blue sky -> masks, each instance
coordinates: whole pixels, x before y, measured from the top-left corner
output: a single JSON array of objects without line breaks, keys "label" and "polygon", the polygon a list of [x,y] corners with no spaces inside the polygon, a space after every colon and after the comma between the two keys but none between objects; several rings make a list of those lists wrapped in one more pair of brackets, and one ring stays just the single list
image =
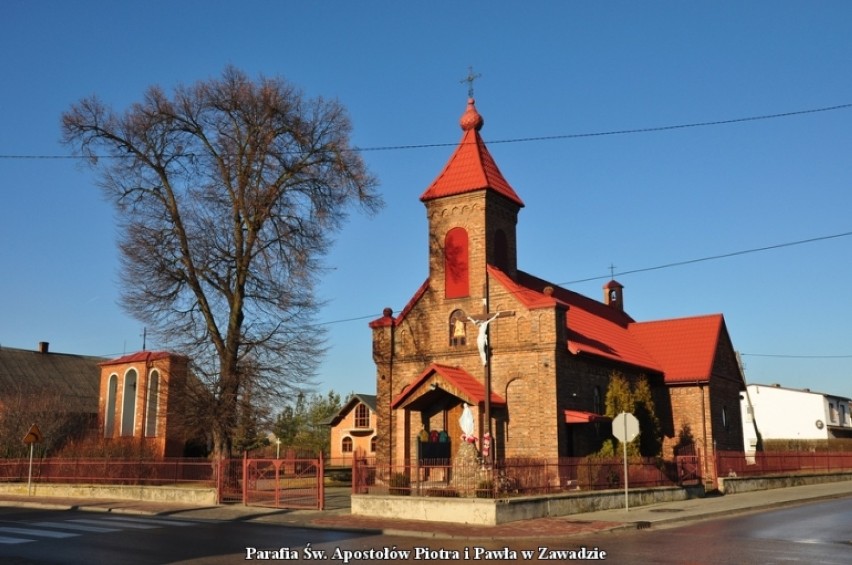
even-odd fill
[{"label": "blue sky", "polygon": [[426,211],[418,198],[442,168],[462,134],[457,122],[465,108],[468,65],[482,75],[475,83],[477,106],[486,123],[481,133],[506,178],[526,203],[518,221],[519,268],[598,299],[612,264],[625,290],[625,307],[637,321],[723,312],[735,347],[743,354],[748,383],[776,383],[852,397],[852,260],[852,235],[674,267],[627,273],[668,264],[852,232],[852,108],[728,124],[615,135],[577,135],[719,121],[852,104],[852,2],[742,2],[359,2],[209,1],[83,2],[6,0],[0,10],[0,346],[34,349],[39,341],[50,341],[52,351],[112,356],[142,348],[142,327],[117,307],[121,275],[115,242],[122,225],[95,185],[93,172],[64,157],[70,152],[59,143],[59,115],[80,98],[96,94],[118,110],[136,102],[152,83],[166,88],[218,76],[227,64],[253,75],[281,75],[311,95],[337,98],[351,112],[354,144],[364,149],[428,144],[432,147],[364,151],[387,205],[376,218],[353,213],[329,255],[319,294],[329,301],[317,321],[328,327],[330,348],[318,375],[319,390],[371,392],[376,389],[367,322],[388,306],[400,310],[427,275]]}]

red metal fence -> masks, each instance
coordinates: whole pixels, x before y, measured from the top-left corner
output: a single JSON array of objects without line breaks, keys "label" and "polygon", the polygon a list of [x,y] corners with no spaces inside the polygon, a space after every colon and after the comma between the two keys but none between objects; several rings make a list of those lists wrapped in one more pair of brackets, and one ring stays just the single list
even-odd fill
[{"label": "red metal fence", "polygon": [[[89,484],[156,485],[197,484],[203,486],[214,486],[216,473],[215,463],[207,459],[191,459],[181,458],[157,460],[89,459],[44,458],[32,460],[32,478],[34,482],[51,483],[83,482]],[[28,480],[30,463],[29,459],[0,459],[0,482],[24,482]]]},{"label": "red metal fence", "polygon": [[719,476],[748,476],[782,474],[793,474],[852,471],[852,452],[827,452],[809,451],[744,453],[723,451],[716,454],[716,468]]},{"label": "red metal fence", "polygon": [[[154,486],[179,485],[217,488],[219,503],[239,503],[280,508],[311,508],[322,509],[324,505],[324,465],[321,457],[310,459],[229,459],[219,460],[178,458],[159,460],[81,459],[48,458],[32,460],[32,479],[33,483],[69,483]],[[30,459],[0,459],[0,482],[28,482],[30,478]]]},{"label": "red metal fence", "polygon": [[[561,458],[553,460],[525,458],[508,459],[490,467],[477,464],[450,463],[446,460],[416,460],[404,465],[378,467],[368,459],[357,460],[353,466],[353,493],[393,494],[452,497],[459,496],[496,497],[564,492],[576,490],[600,490],[624,486],[624,461],[620,458]],[[678,470],[675,464],[651,458],[631,458],[628,462],[628,480],[631,487],[669,486],[678,484]]]}]

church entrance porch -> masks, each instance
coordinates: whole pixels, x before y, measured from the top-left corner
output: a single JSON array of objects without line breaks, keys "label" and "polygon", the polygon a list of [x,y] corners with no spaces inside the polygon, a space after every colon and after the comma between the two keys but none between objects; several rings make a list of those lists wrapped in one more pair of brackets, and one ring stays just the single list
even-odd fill
[{"label": "church entrance porch", "polygon": [[[394,400],[392,407],[398,415],[393,419],[401,430],[401,440],[394,455],[394,467],[404,466],[407,470],[411,490],[448,489],[462,496],[470,495],[480,481],[481,471],[489,466],[483,462],[483,444],[491,444],[482,437],[485,387],[463,369],[432,364],[404,391]],[[500,408],[505,407],[505,401],[498,395],[491,393],[491,405]]]}]

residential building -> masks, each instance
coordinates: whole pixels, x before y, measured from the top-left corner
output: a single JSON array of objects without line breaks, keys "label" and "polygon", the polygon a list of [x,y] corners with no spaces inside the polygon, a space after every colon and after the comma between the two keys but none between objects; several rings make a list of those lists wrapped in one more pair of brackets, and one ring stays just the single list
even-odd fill
[{"label": "residential building", "polygon": [[762,440],[826,440],[836,438],[852,438],[852,406],[849,398],[803,389],[798,389],[783,387],[779,384],[749,384],[741,398],[744,446],[746,453],[753,453],[760,449]]},{"label": "residential building", "polygon": [[376,419],[376,395],[354,394],[328,423],[330,427],[330,461],[331,465],[351,466],[353,454],[359,453],[372,458],[376,451],[377,432]]}]

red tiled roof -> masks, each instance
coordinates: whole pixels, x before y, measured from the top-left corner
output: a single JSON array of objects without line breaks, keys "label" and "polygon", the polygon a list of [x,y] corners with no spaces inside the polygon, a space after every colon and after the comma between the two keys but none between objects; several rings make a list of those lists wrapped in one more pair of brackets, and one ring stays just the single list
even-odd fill
[{"label": "red tiled roof", "polygon": [[717,348],[724,325],[724,320],[721,314],[703,316],[635,323],[630,326],[630,332],[654,358],[658,360],[664,369],[665,383],[674,383],[706,381],[710,378]]},{"label": "red tiled roof", "polygon": [[625,312],[520,271],[514,281],[496,268],[489,266],[489,274],[529,309],[553,307],[559,305],[566,307],[567,347],[571,353],[589,355],[604,358],[662,374],[666,383],[679,383],[709,380],[724,323],[722,314],[644,322],[636,322]]},{"label": "red tiled roof", "polygon": [[141,351],[136,353],[130,354],[111,360],[105,361],[99,364],[100,366],[104,366],[138,362],[143,361],[152,361],[167,358],[174,354],[164,351]]},{"label": "red tiled roof", "polygon": [[482,190],[493,190],[520,206],[524,206],[523,202],[503,176],[479,134],[483,121],[475,108],[472,97],[468,102],[468,107],[460,122],[464,131],[462,139],[442,171],[420,198],[424,202],[432,199]]},{"label": "red tiled roof", "polygon": [[[396,408],[434,374],[438,375],[448,383],[463,393],[462,399],[469,404],[476,405],[484,404],[485,398],[485,386],[463,369],[458,367],[453,367],[432,363],[404,390],[392,401],[392,408]],[[505,400],[499,395],[491,391],[490,400],[492,406],[505,406]]]},{"label": "red tiled roof", "polygon": [[429,279],[427,279],[418,289],[396,318],[392,318],[392,312],[377,319],[372,321],[368,324],[370,328],[388,327],[393,323],[396,327],[401,323],[416,304],[429,288]]}]

